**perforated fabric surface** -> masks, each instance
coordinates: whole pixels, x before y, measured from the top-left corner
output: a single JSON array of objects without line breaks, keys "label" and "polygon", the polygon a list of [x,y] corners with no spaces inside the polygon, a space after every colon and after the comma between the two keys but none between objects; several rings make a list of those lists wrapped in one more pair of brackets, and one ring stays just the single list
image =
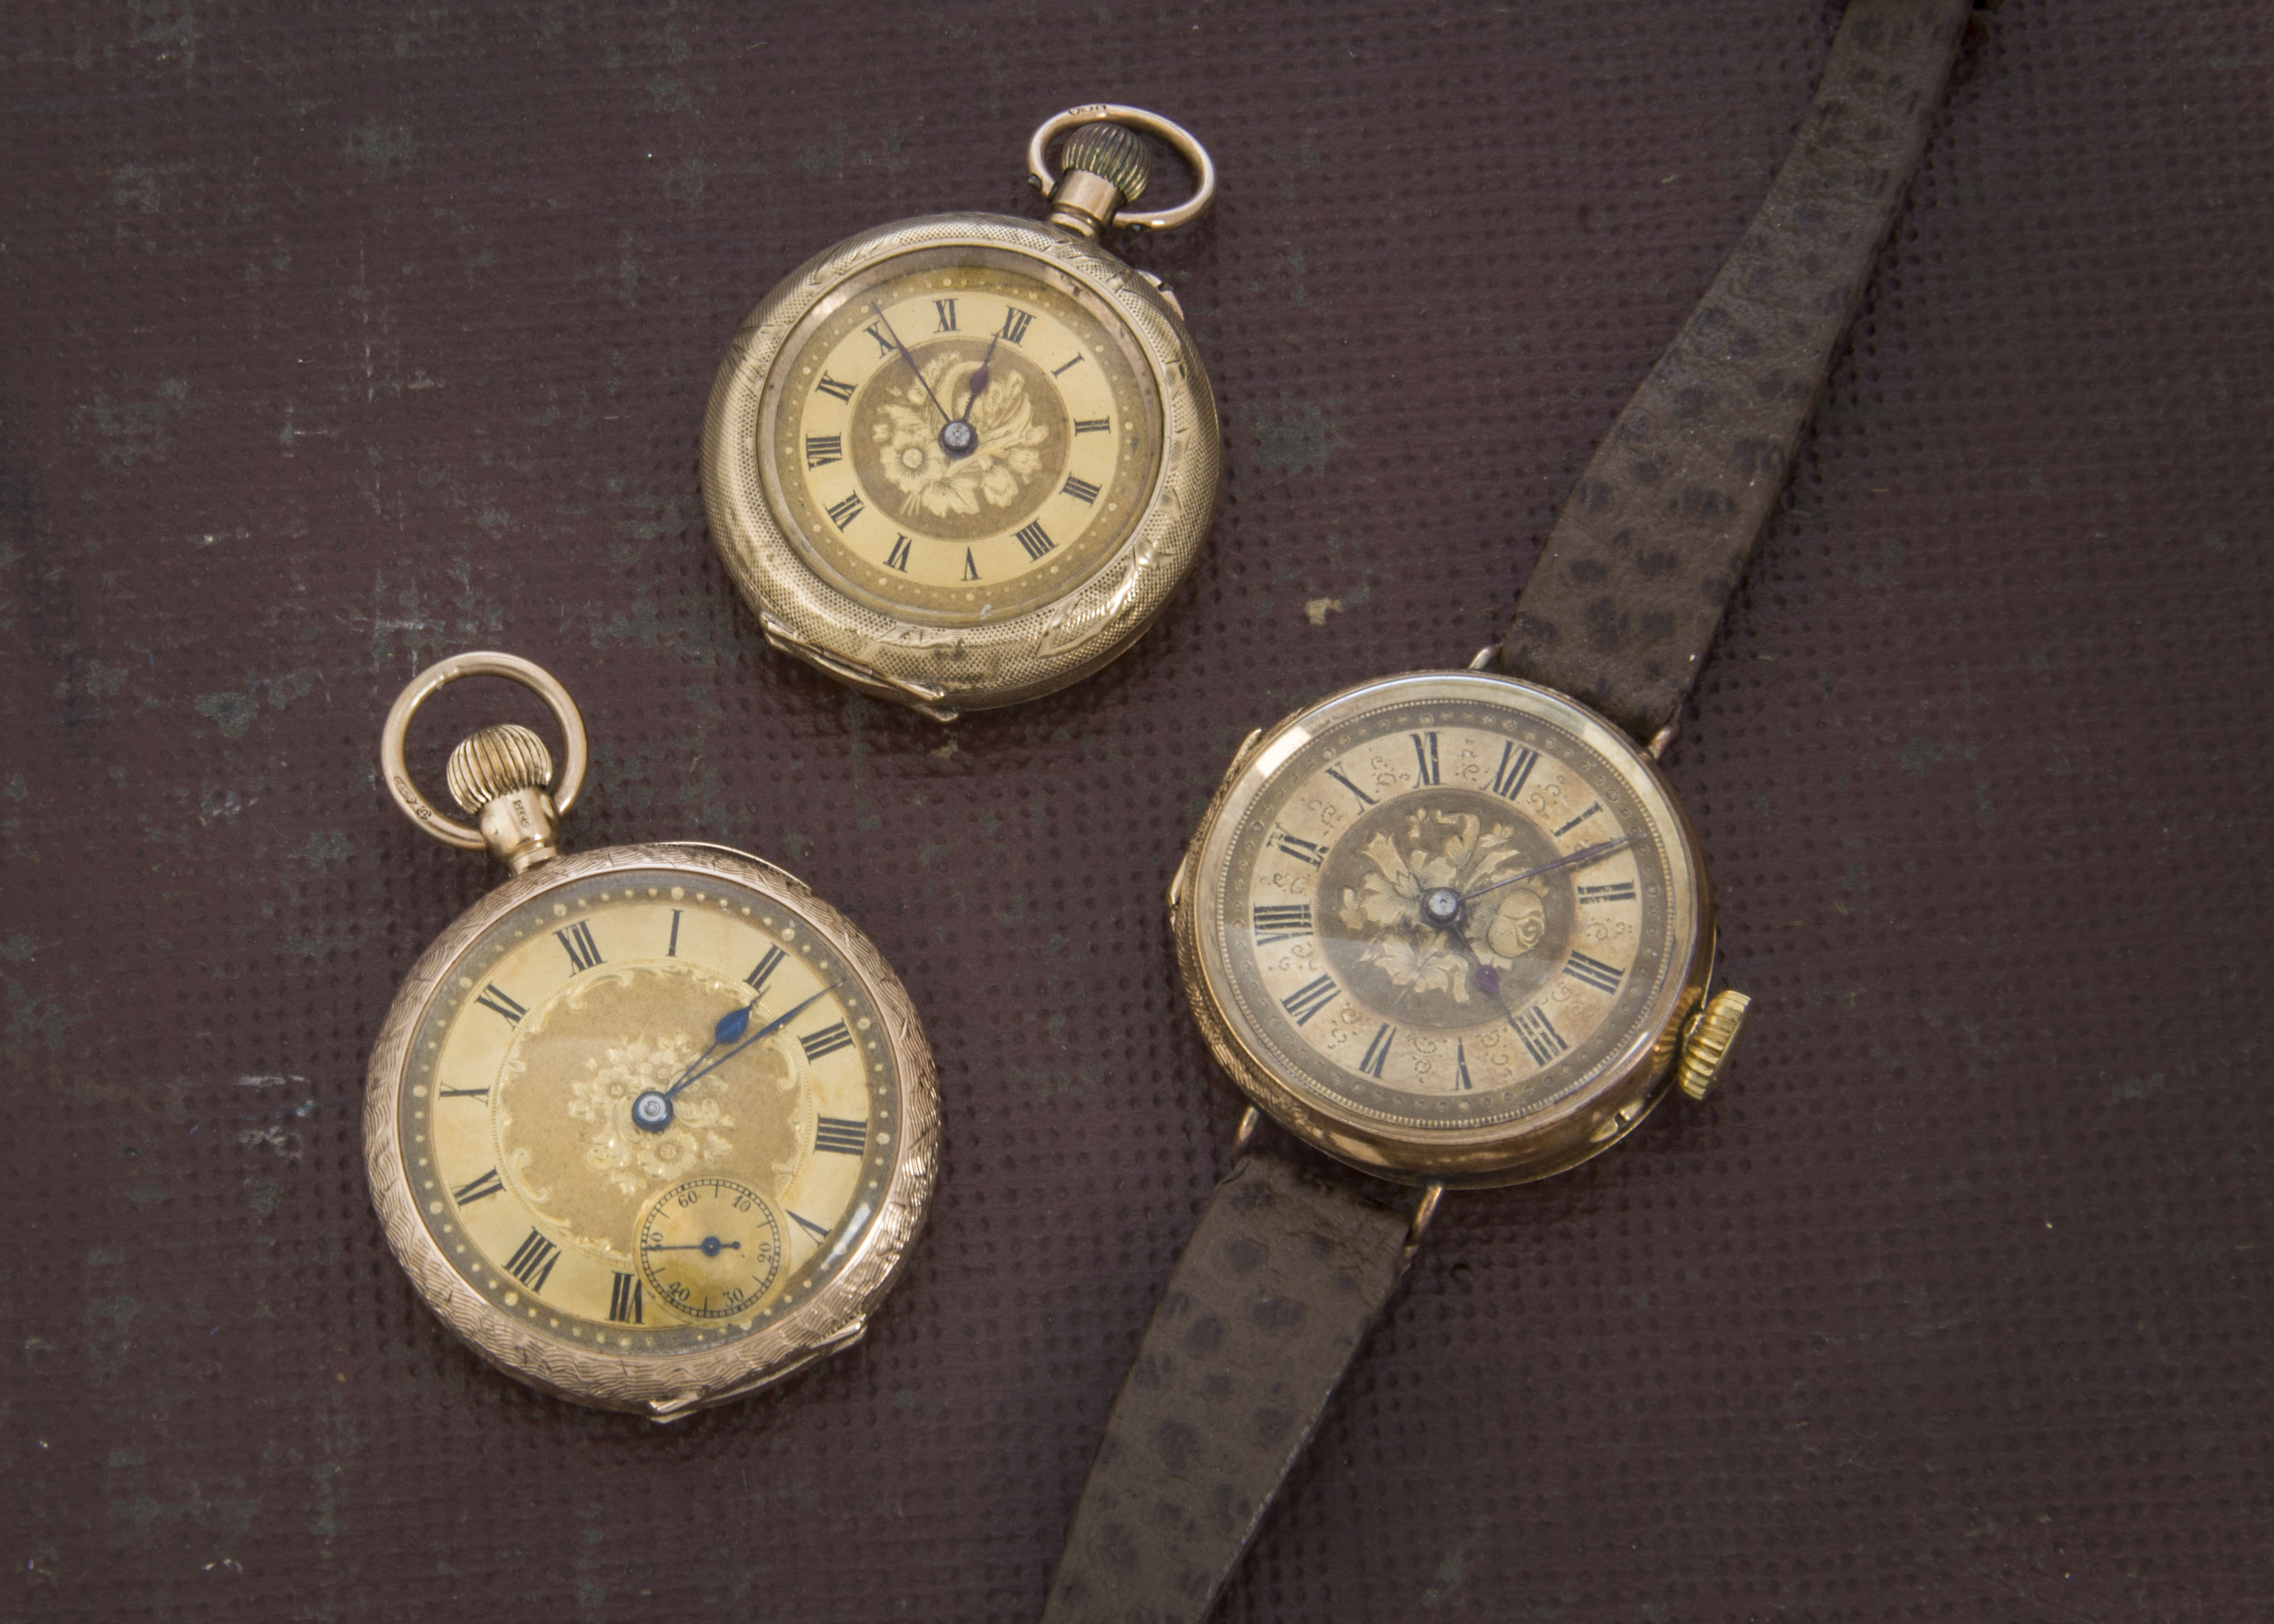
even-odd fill
[{"label": "perforated fabric surface", "polygon": [[[1806,102],[1836,14],[1820,2],[1148,8],[220,5],[138,0],[124,7],[13,6],[0,24],[8,160],[0,169],[4,1087],[11,1113],[0,1615],[41,1619],[979,1619],[1033,1617],[1111,1399],[1239,1117],[1182,1010],[1160,898],[1182,841],[1238,739],[1309,698],[1374,673],[1461,662],[1496,633],[1570,479],[1750,217]],[[2013,0],[1975,26],[1921,176],[1670,761],[1716,868],[1728,979],[1758,1001],[1725,1091],[1545,1184],[1450,1199],[1224,1600],[1224,1619],[2246,1620],[2269,1596],[2268,1132],[2253,953],[2273,890],[2263,874],[2270,201],[2263,8]],[[869,929],[909,983],[942,1063],[946,1150],[931,1229],[865,1344],[774,1391],[667,1429],[542,1399],[455,1345],[387,1257],[360,1170],[361,1068],[397,978],[495,873],[420,836],[382,797],[378,722],[419,665],[478,645],[535,658],[578,695],[596,745],[570,844],[713,838],[784,861]],[[1207,222],[1128,251],[1181,295],[1224,411],[1227,499],[1194,579],[1131,655],[1063,695],[942,730],[766,653],[702,533],[694,447],[723,342],[777,276],[855,229],[941,207],[1035,213],[1020,158],[1035,123],[1093,98],[1159,108],[1211,144],[1224,190]],[[467,726],[542,713],[468,683],[436,701],[413,756],[429,784]]]}]

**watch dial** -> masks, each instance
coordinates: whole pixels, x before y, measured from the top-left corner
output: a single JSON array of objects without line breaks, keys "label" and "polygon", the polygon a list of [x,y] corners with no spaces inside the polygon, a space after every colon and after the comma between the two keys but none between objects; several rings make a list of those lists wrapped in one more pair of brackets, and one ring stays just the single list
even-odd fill
[{"label": "watch dial", "polygon": [[1637,760],[1623,762],[1555,718],[1569,703],[1536,704],[1536,691],[1486,677],[1381,684],[1371,701],[1331,702],[1278,736],[1257,760],[1266,778],[1235,815],[1209,886],[1203,951],[1237,1032],[1283,1081],[1331,1112],[1424,1129],[1481,1128],[1510,1122],[1570,1099],[1658,1037],[1669,990],[1687,973],[1697,937],[1690,861],[1674,808]]},{"label": "watch dial", "polygon": [[1134,336],[1095,295],[1043,262],[1009,252],[967,248],[908,254],[887,260],[834,290],[783,349],[760,419],[761,457],[787,530],[815,568],[851,596],[891,614],[938,623],[988,621],[1028,611],[1075,589],[1116,553],[1145,511],[1158,477],[1162,440],[1158,399]]},{"label": "watch dial", "polygon": [[547,1335],[587,1348],[659,1355],[713,1346],[746,1334],[809,1296],[847,1258],[878,1207],[900,1124],[900,1082],[868,986],[809,922],[776,900],[718,876],[629,869],[542,891],[490,927],[459,960],[416,1030],[397,1120],[403,1165],[421,1216],[446,1259],[484,1298]]}]

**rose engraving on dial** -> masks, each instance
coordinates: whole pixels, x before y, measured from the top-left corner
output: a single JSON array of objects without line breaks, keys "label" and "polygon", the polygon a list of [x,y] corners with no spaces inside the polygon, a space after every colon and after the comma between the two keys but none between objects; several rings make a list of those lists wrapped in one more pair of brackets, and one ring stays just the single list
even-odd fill
[{"label": "rose engraving on dial", "polygon": [[877,477],[864,481],[896,516],[939,537],[973,540],[990,536],[1029,515],[1042,502],[1049,479],[1065,465],[1072,434],[1050,381],[1020,355],[996,355],[1000,335],[981,342],[952,340],[927,346],[919,374],[904,377],[889,368],[856,402],[852,440],[864,453],[857,465],[873,464]]},{"label": "rose engraving on dial", "polygon": [[1635,779],[1577,736],[1516,705],[1438,698],[1354,712],[1299,736],[1241,808],[1212,883],[1216,923],[1205,950],[1218,961],[1235,1028],[1300,1093],[1371,1120],[1458,1127],[1507,1122],[1568,1097],[1647,1040],[1669,978],[1690,963],[1687,916],[1675,910],[1667,819],[1638,792]]},{"label": "rose engraving on dial", "polygon": [[[1553,841],[1522,815],[1472,793],[1448,789],[1419,804],[1407,796],[1374,808],[1337,841],[1321,876],[1321,890],[1342,929],[1327,938],[1329,960],[1343,971],[1342,981],[1372,1008],[1396,1007],[1411,1024],[1449,1029],[1470,1026],[1500,998],[1526,1003],[1555,971],[1545,944],[1570,936],[1570,890],[1545,875],[1499,883],[1558,856]],[[1469,898],[1457,912],[1431,913],[1429,903],[1448,894]]]},{"label": "rose engraving on dial", "polygon": [[728,881],[629,871],[541,893],[497,920],[471,950],[418,1029],[397,1131],[422,1219],[452,1268],[489,1301],[551,1335],[588,1346],[662,1353],[742,1335],[822,1283],[853,1229],[872,1214],[898,1116],[899,1080],[863,980],[794,909]]},{"label": "rose engraving on dial", "polygon": [[922,252],[886,261],[847,285],[841,297],[791,340],[772,379],[759,423],[792,535],[811,563],[852,596],[888,613],[945,624],[1001,620],[1070,593],[1112,557],[1144,515],[1161,463],[1160,409],[1139,346],[1115,313],[1086,289],[998,250]]}]

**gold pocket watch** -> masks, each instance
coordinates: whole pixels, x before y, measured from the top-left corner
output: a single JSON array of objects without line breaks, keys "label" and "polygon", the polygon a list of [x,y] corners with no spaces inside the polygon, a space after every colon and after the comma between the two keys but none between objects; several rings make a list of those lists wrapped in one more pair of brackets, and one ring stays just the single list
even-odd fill
[{"label": "gold pocket watch", "polygon": [[[786,278],[744,320],[713,383],[701,452],[706,511],[713,538],[771,643],[847,683],[941,719],[1046,695],[1103,667],[1144,632],[1193,565],[1216,507],[1223,455],[1213,396],[1173,294],[1099,245],[1103,228],[1166,229],[1194,219],[1214,199],[1214,165],[1195,138],[1171,121],[1135,108],[1099,103],[1054,115],[1031,138],[1029,175],[1051,202],[1046,222],[968,212],[903,220],[861,232],[824,251]],[[1198,184],[1187,201],[1156,213],[1133,209],[1150,184],[1148,154],[1133,129],[1162,137],[1192,165]]]},{"label": "gold pocket watch", "polygon": [[[684,843],[632,845],[561,856],[554,830],[580,792],[588,756],[583,721],[565,689],[538,665],[508,654],[463,653],[422,672],[395,702],[381,734],[387,787],[415,823],[447,844],[497,855],[513,876],[462,915],[420,956],[392,1004],[369,1064],[364,1134],[372,1193],[392,1250],[426,1304],[475,1350],[522,1381],[574,1402],[667,1419],[752,1390],[856,1341],[905,1261],[927,1211],[937,1169],[936,1068],[906,991],[866,936],[799,881],[767,861],[719,846]],[[448,682],[481,673],[520,681],[546,701],[567,740],[558,779],[541,739],[516,726],[487,726],[456,746],[446,774],[452,796],[479,826],[448,818],[420,795],[404,763],[404,735],[420,704]]]}]

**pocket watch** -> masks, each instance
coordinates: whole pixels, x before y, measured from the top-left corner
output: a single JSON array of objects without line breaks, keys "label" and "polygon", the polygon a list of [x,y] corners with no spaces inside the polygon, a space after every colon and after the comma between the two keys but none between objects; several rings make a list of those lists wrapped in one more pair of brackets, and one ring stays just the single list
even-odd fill
[{"label": "pocket watch", "polygon": [[[586,733],[570,695],[548,673],[513,655],[472,651],[423,671],[396,699],[382,730],[381,770],[395,801],[420,828],[454,847],[490,850],[512,876],[454,921],[418,959],[388,1011],[369,1065],[365,1149],[373,1198],[394,1254],[426,1304],[474,1350],[517,1380],[573,1402],[668,1419],[753,1390],[858,1340],[922,1228],[937,1171],[936,1068],[905,989],[866,936],[794,876],[759,858],[712,845],[659,842],[561,855],[556,823],[575,805],[587,767]],[[450,681],[478,673],[517,680],[544,698],[567,740],[560,776],[538,734],[511,724],[482,728],[448,757],[447,785],[474,825],[442,814],[413,786],[403,757],[406,730],[422,703]]]},{"label": "pocket watch", "polygon": [[[1186,850],[1168,894],[1178,969],[1207,1048],[1247,1100],[1231,1172],[1207,1204],[1144,1337],[1076,1508],[1044,1620],[1203,1619],[1448,1190],[1533,1179],[1570,1168],[1613,1146],[1673,1092],[1703,1100],[1721,1076],[1749,1008],[1743,994],[1713,990],[1715,907],[1699,841],[1657,763],[1783,477],[1938,109],[1970,0],[1850,0],[1799,138],[1751,225],[1677,338],[1613,425],[1563,505],[1503,639],[1459,670],[1392,675],[1337,691],[1245,740]],[[1380,1200],[1337,1172],[1335,1164],[1419,1190],[1410,1206]],[[1255,1138],[1267,1116],[1297,1142],[1284,1152]]]},{"label": "pocket watch", "polygon": [[[1183,127],[1141,109],[1099,103],[1058,113],[1034,133],[1029,177],[1050,200],[1045,222],[983,213],[942,214],[879,225],[829,247],[787,276],[745,320],[717,373],[700,455],[706,511],[713,539],[771,644],[855,687],[941,719],[1043,695],[1082,678],[1114,658],[1148,628],[1194,563],[1217,501],[1222,452],[1213,395],[1175,297],[1156,277],[1123,263],[1099,244],[1103,229],[1166,229],[1195,219],[1215,198],[1215,169],[1206,149]],[[1186,202],[1150,213],[1132,208],[1150,186],[1149,158],[1136,130],[1163,138],[1193,167],[1198,185]]]}]

